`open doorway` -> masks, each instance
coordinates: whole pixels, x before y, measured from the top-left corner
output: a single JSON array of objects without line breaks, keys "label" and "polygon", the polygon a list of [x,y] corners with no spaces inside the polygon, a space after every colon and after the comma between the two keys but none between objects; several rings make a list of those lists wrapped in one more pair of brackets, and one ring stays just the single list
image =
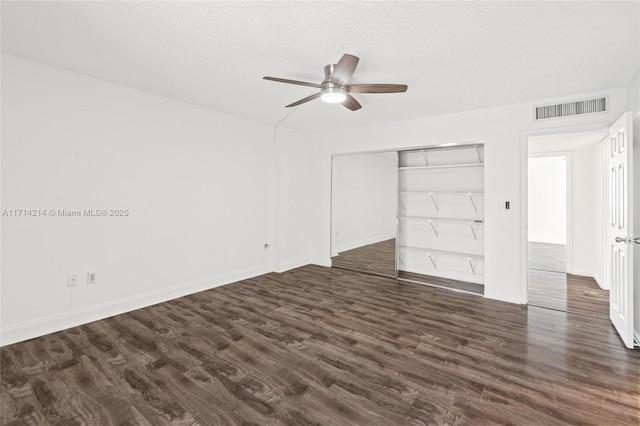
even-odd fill
[{"label": "open doorway", "polygon": [[531,154],[528,161],[529,202],[528,207],[528,260],[530,269],[553,272],[566,272],[570,269],[567,265],[567,154]]},{"label": "open doorway", "polygon": [[604,211],[605,201],[603,140],[607,134],[608,130],[529,137],[528,144],[528,300],[530,305],[602,318],[609,318],[609,292],[602,287],[605,263],[604,248]]}]

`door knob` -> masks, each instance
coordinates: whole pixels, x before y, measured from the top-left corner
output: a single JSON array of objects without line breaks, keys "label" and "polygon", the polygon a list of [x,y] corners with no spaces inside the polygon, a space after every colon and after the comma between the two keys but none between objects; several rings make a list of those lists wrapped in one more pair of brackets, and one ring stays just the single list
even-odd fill
[{"label": "door knob", "polygon": [[616,242],[620,243],[624,243],[628,240],[624,237],[616,237],[615,240]]},{"label": "door knob", "polygon": [[633,239],[633,242],[636,244],[640,244],[640,237],[637,237]]}]

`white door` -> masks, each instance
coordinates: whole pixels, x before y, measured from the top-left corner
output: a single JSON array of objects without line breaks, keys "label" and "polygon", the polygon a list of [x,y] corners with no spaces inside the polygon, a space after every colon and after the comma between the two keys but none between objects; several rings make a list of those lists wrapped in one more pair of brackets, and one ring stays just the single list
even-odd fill
[{"label": "white door", "polygon": [[632,112],[627,112],[609,129],[609,160],[608,164],[609,194],[609,214],[607,240],[607,264],[610,293],[610,318],[627,348],[633,348],[633,217],[632,122]]}]

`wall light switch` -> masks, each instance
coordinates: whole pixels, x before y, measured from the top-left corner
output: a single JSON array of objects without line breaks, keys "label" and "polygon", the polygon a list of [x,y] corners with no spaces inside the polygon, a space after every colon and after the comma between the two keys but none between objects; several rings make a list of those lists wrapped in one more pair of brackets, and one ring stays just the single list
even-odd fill
[{"label": "wall light switch", "polygon": [[96,282],[96,272],[88,272],[87,275],[87,284],[95,284]]}]

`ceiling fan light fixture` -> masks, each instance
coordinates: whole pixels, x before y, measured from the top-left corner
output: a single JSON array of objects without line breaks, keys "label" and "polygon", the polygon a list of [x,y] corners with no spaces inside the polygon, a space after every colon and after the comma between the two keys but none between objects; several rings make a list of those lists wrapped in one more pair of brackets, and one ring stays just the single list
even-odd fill
[{"label": "ceiling fan light fixture", "polygon": [[406,92],[408,85],[400,84],[348,84],[355,71],[359,61],[358,57],[348,54],[344,54],[336,64],[329,64],[324,67],[325,79],[319,84],[296,80],[265,76],[263,79],[284,83],[313,87],[321,90],[320,91],[287,105],[286,108],[296,107],[303,104],[319,98],[326,103],[337,104],[341,104],[351,111],[361,110],[362,106],[352,95],[352,93],[397,93]]},{"label": "ceiling fan light fixture", "polygon": [[327,87],[321,90],[321,100],[327,103],[343,103],[346,99],[346,93],[345,89],[337,86]]}]

